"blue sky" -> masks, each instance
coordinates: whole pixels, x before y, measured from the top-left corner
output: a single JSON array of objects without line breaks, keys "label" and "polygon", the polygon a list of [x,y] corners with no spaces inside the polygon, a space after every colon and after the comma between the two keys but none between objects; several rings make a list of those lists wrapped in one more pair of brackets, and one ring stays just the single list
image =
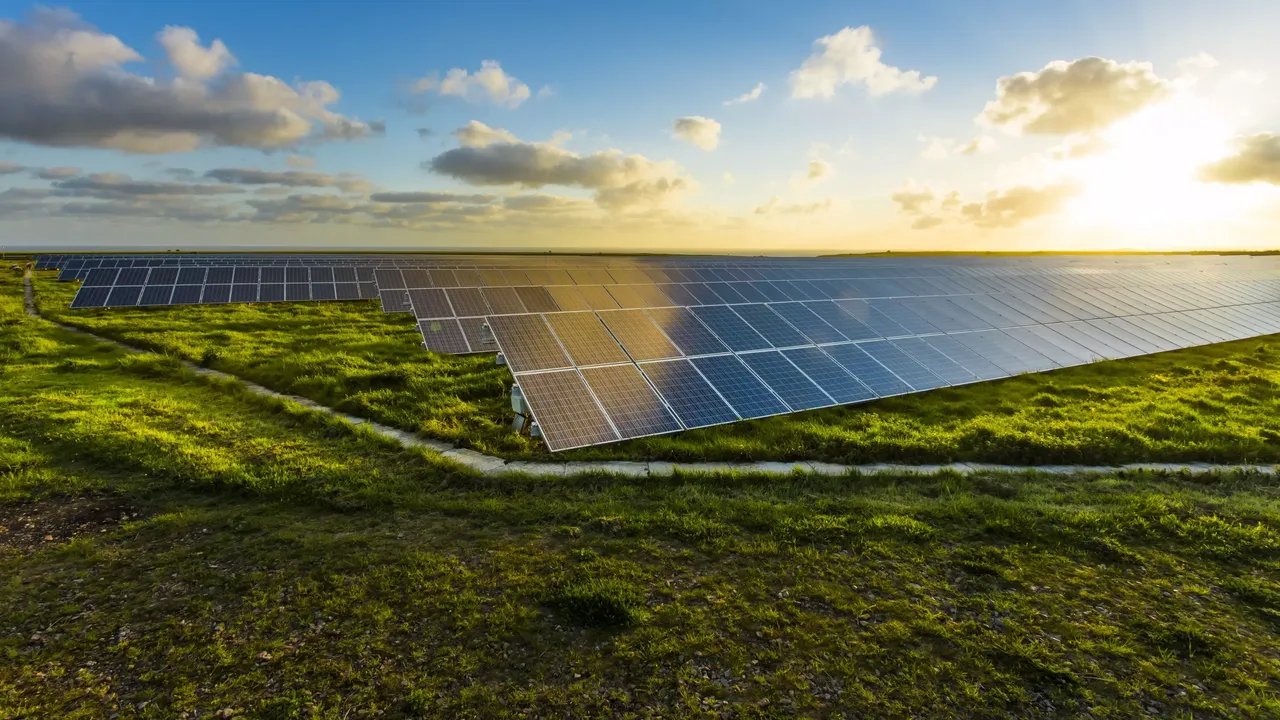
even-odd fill
[{"label": "blue sky", "polygon": [[[1280,24],[1280,4],[1272,2],[1166,2],[806,3],[268,2],[65,2],[56,17],[27,3],[0,2],[0,51],[45,58],[71,48],[49,27],[88,33],[97,47],[124,47],[135,57],[55,76],[35,63],[0,92],[0,161],[1,187],[26,191],[0,198],[0,231],[26,245],[151,244],[292,245],[699,249],[755,251],[1253,246],[1267,243],[1280,221],[1280,169],[1267,164],[1280,127],[1280,55],[1272,30]],[[312,132],[269,139],[202,130],[229,111],[225,99],[160,113],[164,143],[136,140],[138,111],[113,90],[108,113],[92,92],[128,74],[176,91],[180,65],[157,38],[169,26],[191,29],[202,53],[220,40],[234,59],[197,78],[214,95],[245,72],[279,79],[284,85],[323,80],[341,96],[303,114]],[[805,96],[795,79],[825,37],[852,38],[864,29],[854,53],[879,52],[880,67],[934,81],[893,80],[878,92],[864,76],[837,80],[830,97]],[[409,88],[456,68],[472,73],[494,60],[513,87],[527,86],[530,97],[517,102]],[[219,190],[206,173],[228,168],[343,176],[345,185],[237,180]],[[678,133],[678,118],[719,124],[713,148]],[[470,123],[501,133],[470,147],[454,132]],[[1033,74],[1027,95],[1000,94],[998,81]],[[1001,122],[975,121],[993,100],[1015,114]],[[409,192],[456,193],[415,203],[376,200]],[[1062,120],[1047,133],[1027,118],[1056,111]],[[342,119],[350,137],[331,138],[324,117]],[[143,181],[200,185],[196,189],[137,187]],[[762,82],[758,99],[725,105]],[[100,118],[119,115],[120,125],[104,136]],[[818,59],[829,67],[853,56],[832,52]],[[562,164],[550,175],[520,162]],[[49,167],[76,168],[58,177],[39,176]],[[1067,147],[1102,148],[1068,159]],[[1183,218],[1187,203],[1213,209]],[[609,158],[639,156],[627,167]]]}]

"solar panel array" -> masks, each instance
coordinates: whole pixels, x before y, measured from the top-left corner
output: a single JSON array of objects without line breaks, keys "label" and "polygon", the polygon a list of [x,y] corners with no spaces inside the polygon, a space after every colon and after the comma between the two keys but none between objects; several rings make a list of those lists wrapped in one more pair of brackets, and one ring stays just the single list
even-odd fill
[{"label": "solar panel array", "polygon": [[[180,266],[136,264],[170,262],[173,256],[95,256],[98,264],[128,262],[129,266],[89,268],[73,307],[380,298],[384,312],[413,312],[428,349],[444,353],[503,352],[551,450],[560,450],[952,386],[1110,359],[1280,332],[1280,265],[1266,256],[1101,256],[824,258],[658,258],[479,256],[335,256],[238,256],[182,256]],[[39,258],[37,268],[58,263]]]}]

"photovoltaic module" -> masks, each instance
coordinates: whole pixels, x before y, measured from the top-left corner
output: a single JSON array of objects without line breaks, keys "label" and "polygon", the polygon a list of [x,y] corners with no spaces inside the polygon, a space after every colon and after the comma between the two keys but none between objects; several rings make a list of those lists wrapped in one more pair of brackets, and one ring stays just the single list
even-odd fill
[{"label": "photovoltaic module", "polygon": [[182,254],[178,255],[48,255],[37,258],[38,269],[61,269],[59,279],[84,281],[71,306],[79,308],[163,305],[379,299],[385,312],[413,312],[428,350],[452,354],[502,352],[551,450],[555,451],[989,380],[1027,373],[1280,332],[1280,264],[1268,256],[1224,255],[929,256],[813,258],[497,256],[479,255]]}]

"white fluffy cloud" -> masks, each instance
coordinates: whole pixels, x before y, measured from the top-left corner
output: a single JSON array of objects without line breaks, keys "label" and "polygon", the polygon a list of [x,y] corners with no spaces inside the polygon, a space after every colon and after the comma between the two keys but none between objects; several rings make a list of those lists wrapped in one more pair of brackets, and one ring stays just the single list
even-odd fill
[{"label": "white fluffy cloud", "polygon": [[1040,187],[1018,186],[1001,191],[991,191],[983,202],[965,204],[961,208],[961,214],[964,219],[982,228],[1010,228],[1039,217],[1056,213],[1071,198],[1080,193],[1081,187],[1069,183]]},{"label": "white fluffy cloud", "polygon": [[936,199],[936,194],[932,189],[926,186],[919,186],[912,182],[909,182],[891,195],[891,200],[899,205],[901,211],[908,214],[919,214],[925,212],[926,208]]},{"label": "white fluffy cloud", "polygon": [[1086,57],[1071,62],[1053,61],[1038,72],[1025,72],[998,78],[996,99],[987,103],[978,121],[1016,133],[1058,135],[1096,132],[1166,98],[1172,91],[1172,85],[1155,74],[1153,66],[1145,62],[1122,63],[1099,57]]},{"label": "white fluffy cloud", "polygon": [[201,46],[196,32],[190,28],[169,26],[161,31],[157,37],[158,41],[165,51],[170,64],[181,77],[198,81],[205,81],[217,75],[229,66],[236,64],[236,60],[221,40],[215,39],[208,48]]},{"label": "white fluffy cloud", "polygon": [[124,69],[124,65],[145,59],[118,39],[93,28],[68,11],[37,9],[24,21],[0,20],[0,137],[39,145],[97,147],[144,153],[187,151],[208,144],[268,149],[283,148],[304,142],[357,139],[384,131],[383,123],[352,120],[328,109],[341,98],[339,92],[325,81],[290,83],[269,76],[225,71],[235,60],[219,41],[203,48],[193,30],[168,27],[158,35],[177,78],[170,80],[145,76]]},{"label": "white fluffy cloud", "polygon": [[767,86],[762,82],[755,85],[752,89],[736,97],[722,103],[727,106],[746,103],[759,99]]},{"label": "white fluffy cloud", "polygon": [[872,97],[898,92],[917,94],[932,88],[938,82],[936,77],[926,77],[916,70],[905,71],[881,62],[882,52],[870,27],[863,26],[855,28],[847,27],[835,34],[818,39],[814,44],[814,51],[789,78],[793,98],[832,97],[841,85],[863,85]]},{"label": "white fluffy cloud", "polygon": [[1204,167],[1199,172],[1200,179],[1205,181],[1230,184],[1264,183],[1280,185],[1280,135],[1265,132],[1237,139],[1237,153]]},{"label": "white fluffy cloud", "polygon": [[289,167],[300,168],[307,168],[314,167],[316,163],[315,158],[296,155],[290,155],[286,157],[286,163]]},{"label": "white fluffy cloud", "polygon": [[452,133],[463,147],[484,147],[497,143],[513,143],[519,141],[514,135],[503,129],[496,129],[478,121],[472,120],[465,126],[456,130]]},{"label": "white fluffy cloud", "polygon": [[954,155],[960,155],[969,156],[988,153],[994,151],[997,147],[996,141],[988,136],[979,136],[961,145],[953,138],[921,135],[918,140],[926,145],[921,153],[924,158],[938,160],[945,159]]},{"label": "white fluffy cloud", "polygon": [[550,142],[532,143],[521,141],[507,133],[510,139],[478,146],[463,146],[449,150],[423,164],[429,171],[479,186],[511,186],[535,188],[551,185],[582,188],[595,191],[595,201],[599,206],[612,210],[661,205],[690,189],[693,182],[681,176],[679,167],[669,162],[656,162],[640,155],[626,155],[616,150],[601,151],[587,155],[577,154]]},{"label": "white fluffy cloud", "polygon": [[443,78],[433,73],[414,82],[410,90],[416,94],[434,92],[442,96],[455,96],[474,103],[486,102],[511,108],[516,108],[531,97],[530,87],[504,71],[497,60],[483,60],[479,71],[471,73],[462,68],[454,68],[448,71]]},{"label": "white fluffy cloud", "polygon": [[768,202],[755,208],[754,213],[758,215],[778,214],[797,215],[795,214],[806,215],[824,212],[830,209],[833,203],[829,198],[821,201],[810,203],[783,204],[777,196],[772,196]]},{"label": "white fluffy cloud", "polygon": [[673,135],[678,138],[689,142],[706,151],[714,150],[718,146],[722,124],[712,119],[699,116],[686,116],[675,120],[673,126]]}]

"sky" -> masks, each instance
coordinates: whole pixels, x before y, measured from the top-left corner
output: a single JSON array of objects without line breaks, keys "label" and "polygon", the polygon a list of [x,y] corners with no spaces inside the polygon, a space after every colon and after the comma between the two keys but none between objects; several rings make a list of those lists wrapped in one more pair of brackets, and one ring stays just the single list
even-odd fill
[{"label": "sky", "polygon": [[278,248],[659,252],[812,253],[932,250],[1154,250],[1275,248],[1280,219],[1280,2],[1257,1],[861,2],[461,2],[79,2],[46,6],[0,0],[0,248]]}]

